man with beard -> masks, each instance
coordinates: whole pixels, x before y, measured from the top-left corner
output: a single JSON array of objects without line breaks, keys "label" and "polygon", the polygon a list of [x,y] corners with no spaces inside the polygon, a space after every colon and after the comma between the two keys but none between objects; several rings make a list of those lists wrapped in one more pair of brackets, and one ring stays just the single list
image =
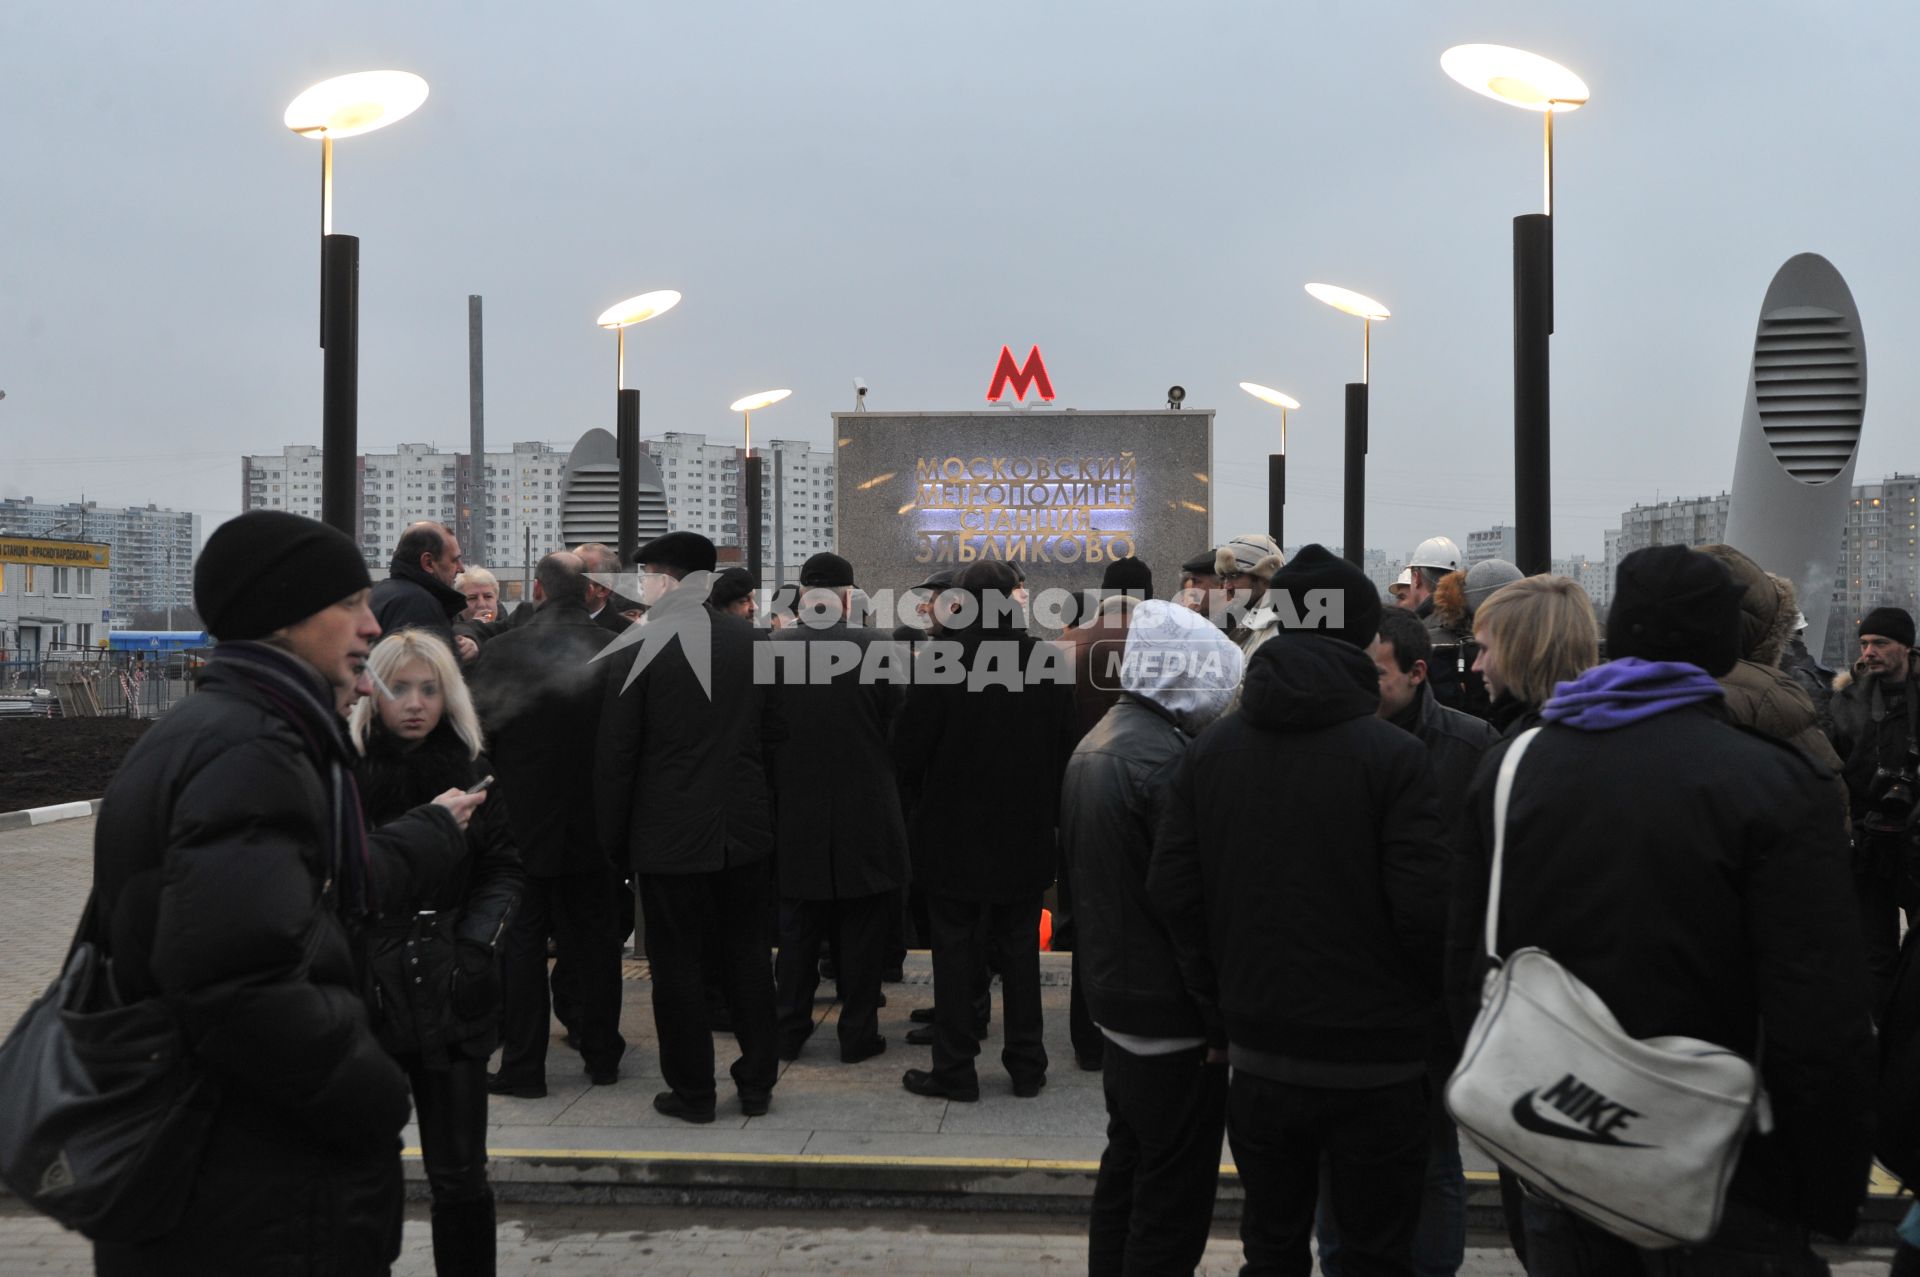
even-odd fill
[{"label": "man with beard", "polygon": [[1912,653],[1916,623],[1907,611],[1891,606],[1873,609],[1860,623],[1857,674],[1838,676],[1822,727],[1843,761],[1842,775],[1849,792],[1853,830],[1854,883],[1865,932],[1869,963],[1881,993],[1885,993],[1899,945],[1899,915],[1904,910],[1910,926],[1920,918],[1920,892],[1913,885],[1915,790],[1920,770],[1920,695]]}]

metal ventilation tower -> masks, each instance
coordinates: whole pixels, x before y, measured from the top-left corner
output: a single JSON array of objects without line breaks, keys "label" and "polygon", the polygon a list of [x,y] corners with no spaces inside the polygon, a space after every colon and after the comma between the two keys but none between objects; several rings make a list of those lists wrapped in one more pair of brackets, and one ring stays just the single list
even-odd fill
[{"label": "metal ventilation tower", "polygon": [[1731,488],[1726,540],[1769,571],[1792,578],[1808,624],[1807,647],[1822,652],[1841,558],[1847,504],[1852,485],[1866,401],[1866,356],[1859,314],[1843,277],[1824,257],[1807,252],[1790,258],[1776,273],[1762,303]]},{"label": "metal ventilation tower", "polygon": [[[617,545],[619,518],[619,472],[616,441],[612,433],[596,427],[580,437],[569,455],[561,505],[561,529],[564,546],[591,542]],[[661,475],[651,456],[639,454],[638,535],[641,544],[670,531],[670,517]]]}]

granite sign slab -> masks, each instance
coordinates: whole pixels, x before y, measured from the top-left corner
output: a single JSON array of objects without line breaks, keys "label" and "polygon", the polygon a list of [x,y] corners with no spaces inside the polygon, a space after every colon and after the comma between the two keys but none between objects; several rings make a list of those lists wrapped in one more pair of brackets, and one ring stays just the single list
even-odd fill
[{"label": "granite sign slab", "polygon": [[1153,569],[1156,593],[1166,598],[1177,585],[1178,564],[1212,545],[1212,412],[1200,410],[1098,411],[1040,410],[936,413],[836,413],[836,550],[852,562],[861,585],[868,593],[902,592],[940,568],[958,568],[985,558],[1018,563],[1031,590],[1096,588],[1110,559],[1136,556]]}]

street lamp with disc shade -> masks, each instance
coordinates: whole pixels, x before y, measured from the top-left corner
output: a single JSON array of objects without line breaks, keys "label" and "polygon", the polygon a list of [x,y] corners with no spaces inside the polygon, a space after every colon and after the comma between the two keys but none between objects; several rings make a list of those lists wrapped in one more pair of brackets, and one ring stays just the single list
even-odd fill
[{"label": "street lamp with disc shade", "polygon": [[[762,542],[761,512],[762,506],[761,481],[762,459],[754,455],[751,446],[751,413],[779,402],[790,396],[791,389],[782,388],[755,392],[737,399],[729,405],[729,411],[743,414],[745,453],[742,478],[745,514],[748,524],[746,546],[748,568],[757,582],[761,572]],[[784,565],[784,548],[776,547],[778,561]]]},{"label": "street lamp with disc shade", "polygon": [[622,567],[629,566],[638,547],[638,517],[640,430],[640,391],[624,386],[624,354],[626,329],[662,315],[679,304],[683,294],[671,289],[658,289],[629,297],[604,309],[594,323],[616,333],[616,453],[618,481],[616,547]]},{"label": "street lamp with disc shade", "polygon": [[1554,328],[1553,299],[1554,117],[1586,106],[1591,92],[1584,80],[1562,64],[1534,53],[1504,45],[1464,44],[1448,48],[1441,56],[1441,68],[1454,80],[1478,94],[1543,116],[1543,212],[1514,218],[1514,457],[1516,558],[1523,573],[1536,574],[1549,571],[1551,563],[1550,458],[1550,339]]},{"label": "street lamp with disc shade", "polygon": [[1284,552],[1283,526],[1284,518],[1288,412],[1300,409],[1300,403],[1290,395],[1259,383],[1243,381],[1238,384],[1242,390],[1260,400],[1281,410],[1280,452],[1269,455],[1269,534]]},{"label": "street lamp with disc shade", "polygon": [[1343,556],[1358,566],[1364,563],[1364,498],[1366,455],[1368,450],[1370,361],[1370,324],[1392,317],[1388,307],[1371,297],[1337,285],[1307,282],[1305,289],[1313,298],[1363,322],[1362,380],[1345,386],[1345,430],[1343,510]]}]

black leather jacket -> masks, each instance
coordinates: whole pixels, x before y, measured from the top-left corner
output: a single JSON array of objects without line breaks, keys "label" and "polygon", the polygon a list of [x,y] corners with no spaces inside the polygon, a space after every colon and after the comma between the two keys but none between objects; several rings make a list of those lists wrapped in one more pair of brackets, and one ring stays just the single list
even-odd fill
[{"label": "black leather jacket", "polygon": [[1073,886],[1078,968],[1093,1019],[1106,1029],[1148,1037],[1201,1037],[1206,1031],[1199,1010],[1187,993],[1173,949],[1145,888],[1155,830],[1166,788],[1190,740],[1169,717],[1151,702],[1124,693],[1114,706],[1084,737],[1069,760],[1062,794],[1061,845]]}]

